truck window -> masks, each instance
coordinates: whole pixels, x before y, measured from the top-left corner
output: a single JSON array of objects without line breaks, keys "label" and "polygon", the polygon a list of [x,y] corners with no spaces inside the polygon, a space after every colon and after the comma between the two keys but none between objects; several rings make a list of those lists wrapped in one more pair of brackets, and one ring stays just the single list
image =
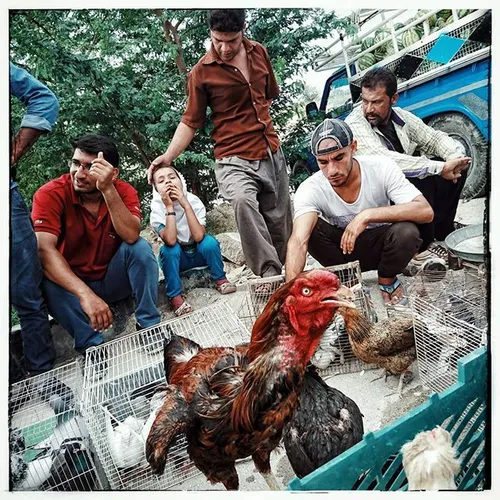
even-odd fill
[{"label": "truck window", "polygon": [[327,117],[336,118],[351,110],[352,110],[352,101],[349,82],[346,76],[332,81],[330,87],[326,108]]}]

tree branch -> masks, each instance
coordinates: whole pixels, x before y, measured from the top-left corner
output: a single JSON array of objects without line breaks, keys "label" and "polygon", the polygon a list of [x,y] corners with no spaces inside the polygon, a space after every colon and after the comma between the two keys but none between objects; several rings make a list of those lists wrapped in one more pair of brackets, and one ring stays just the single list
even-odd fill
[{"label": "tree branch", "polygon": [[[170,20],[165,19],[162,24],[163,31],[166,41],[169,43],[176,44],[178,51],[177,55],[175,59],[175,63],[181,75],[186,76],[188,72],[187,67],[184,60],[183,51],[181,40],[177,27],[179,25],[173,25]],[[163,11],[159,9],[154,10],[155,15],[161,19]]]},{"label": "tree branch", "polygon": [[19,13],[24,16],[31,22],[37,26],[51,39],[57,43],[58,43],[58,41],[53,35],[50,31],[49,31],[41,24],[38,21],[25,11],[20,11]]}]

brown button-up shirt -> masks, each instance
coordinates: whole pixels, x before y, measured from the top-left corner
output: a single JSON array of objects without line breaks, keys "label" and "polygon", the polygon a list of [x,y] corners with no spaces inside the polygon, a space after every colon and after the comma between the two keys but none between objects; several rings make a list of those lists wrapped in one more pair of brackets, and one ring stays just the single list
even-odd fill
[{"label": "brown button-up shirt", "polygon": [[197,63],[189,74],[187,90],[188,100],[186,109],[181,121],[192,128],[200,128],[205,123],[207,106],[211,108],[214,127],[211,135],[215,143],[215,157],[218,159],[230,156],[236,156],[249,160],[263,159],[267,157],[267,145],[274,153],[280,145],[269,112],[270,101],[280,93],[266,48],[256,42],[243,38],[243,43],[247,51],[250,81],[246,79],[239,69],[222,61],[213,48]]}]

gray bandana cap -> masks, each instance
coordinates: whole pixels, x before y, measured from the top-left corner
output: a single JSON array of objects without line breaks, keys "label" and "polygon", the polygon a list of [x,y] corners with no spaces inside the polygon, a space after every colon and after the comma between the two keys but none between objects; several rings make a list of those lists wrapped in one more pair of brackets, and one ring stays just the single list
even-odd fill
[{"label": "gray bandana cap", "polygon": [[[313,132],[311,140],[311,149],[312,153],[315,157],[337,151],[350,145],[353,141],[353,134],[351,128],[344,121],[337,119],[325,119]],[[331,139],[336,143],[327,148],[321,146],[321,144],[324,139]]]}]

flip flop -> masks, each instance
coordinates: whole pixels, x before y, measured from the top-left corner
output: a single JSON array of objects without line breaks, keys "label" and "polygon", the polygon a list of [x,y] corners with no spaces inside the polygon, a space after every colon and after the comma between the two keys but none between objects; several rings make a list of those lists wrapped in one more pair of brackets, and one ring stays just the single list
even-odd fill
[{"label": "flip flop", "polygon": [[404,296],[396,302],[392,302],[394,292],[399,288],[403,286],[397,277],[396,277],[392,284],[385,285],[380,283],[378,284],[379,288],[382,293],[387,293],[389,296],[389,302],[384,301],[386,306],[403,305],[408,305],[408,298]]}]

